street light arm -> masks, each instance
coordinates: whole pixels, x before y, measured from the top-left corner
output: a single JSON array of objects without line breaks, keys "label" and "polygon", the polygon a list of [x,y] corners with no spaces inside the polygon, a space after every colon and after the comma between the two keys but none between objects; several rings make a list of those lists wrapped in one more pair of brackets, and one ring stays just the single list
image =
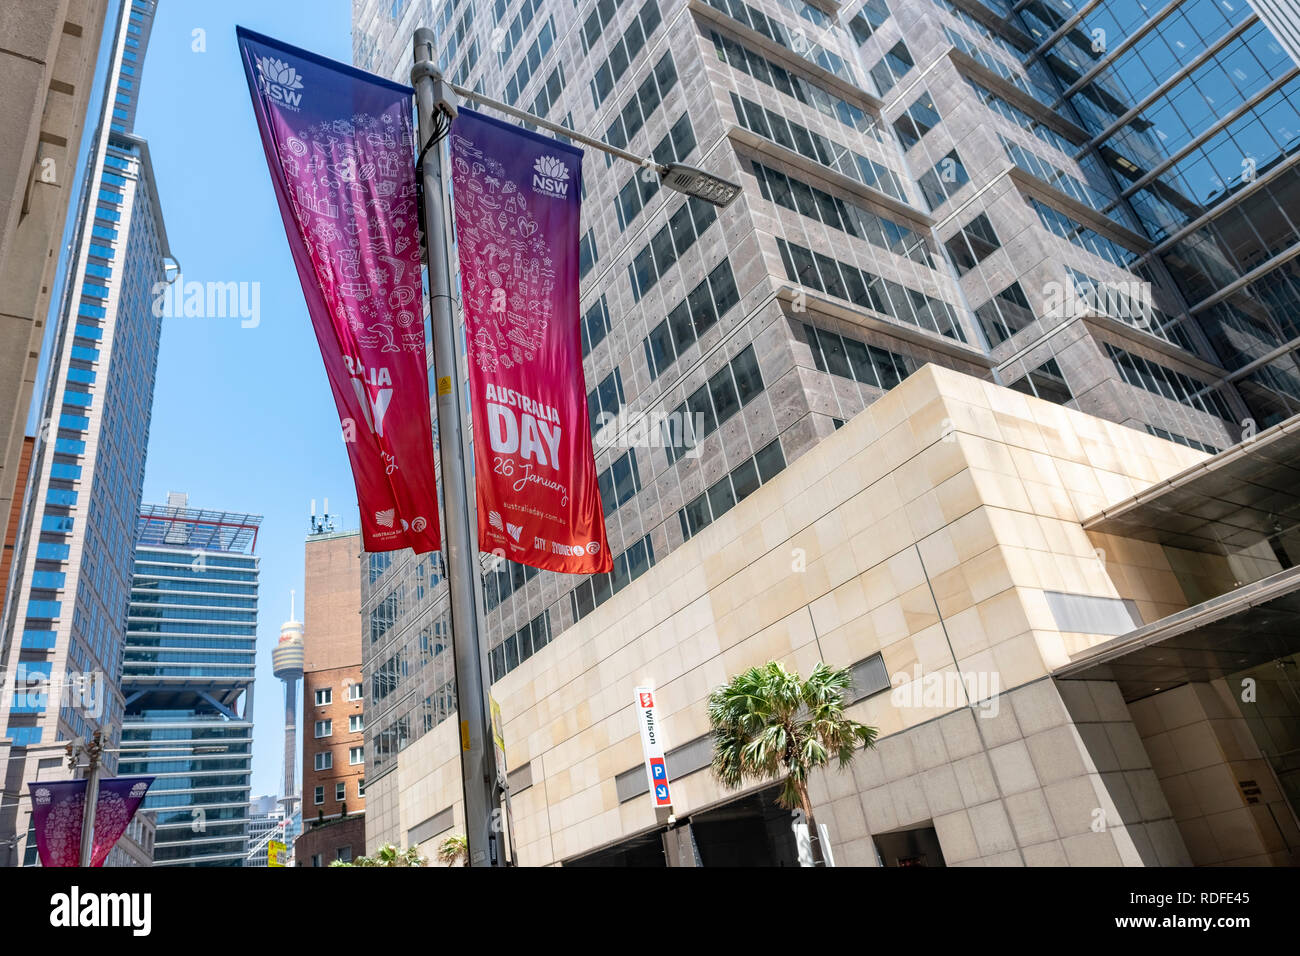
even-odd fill
[{"label": "street light arm", "polygon": [[539,117],[469,89],[450,83],[444,84],[460,96],[508,114],[531,124],[537,125],[570,139],[643,167],[649,168],[662,175],[668,171],[668,167],[653,160],[653,158],[643,157],[568,128],[544,118]]}]

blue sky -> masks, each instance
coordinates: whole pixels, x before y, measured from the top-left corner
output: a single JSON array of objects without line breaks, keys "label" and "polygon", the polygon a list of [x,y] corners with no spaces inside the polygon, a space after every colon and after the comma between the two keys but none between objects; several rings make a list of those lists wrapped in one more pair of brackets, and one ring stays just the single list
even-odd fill
[{"label": "blue sky", "polygon": [[[260,282],[260,325],[242,329],[239,319],[164,318],[144,488],[145,502],[163,502],[168,491],[188,491],[192,506],[264,514],[256,549],[261,559],[253,794],[279,793],[282,770],[283,690],[271,671],[271,651],[289,614],[289,590],[296,589],[300,618],[304,551],[310,500],[328,497],[341,529],[358,527],[355,493],[331,395],[275,201],[235,41],[236,23],[347,63],[351,60],[350,0],[186,0],[161,2],[147,53],[136,131],[149,140],[169,242],[187,281]],[[206,32],[206,52],[193,52],[195,28]]]}]

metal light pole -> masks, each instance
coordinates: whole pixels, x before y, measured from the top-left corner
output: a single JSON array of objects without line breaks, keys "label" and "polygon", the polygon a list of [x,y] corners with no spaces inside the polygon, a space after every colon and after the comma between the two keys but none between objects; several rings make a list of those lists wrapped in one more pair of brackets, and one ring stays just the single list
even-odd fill
[{"label": "metal light pole", "polygon": [[724,208],[740,193],[740,186],[684,163],[663,164],[628,152],[446,81],[434,62],[435,34],[426,27],[414,32],[411,81],[416,93],[425,256],[427,261],[444,513],[444,568],[448,583],[467,839],[471,866],[505,866],[503,847],[492,821],[500,793],[509,801],[506,780],[497,771],[479,622],[483,613],[479,592],[476,529],[472,528],[462,411],[463,385],[453,307],[441,145],[457,112],[457,94],[654,172],[666,187]]},{"label": "metal light pole", "polygon": [[458,365],[458,348],[453,313],[441,142],[455,113],[455,103],[433,60],[434,32],[424,27],[415,32],[411,82],[415,88],[420,142],[424,239],[428,273],[444,515],[443,539],[445,571],[448,581],[454,670],[461,746],[461,763],[467,838],[471,866],[503,866],[500,841],[493,827],[493,810],[496,805],[496,770],[490,731],[480,640],[476,543],[471,526],[462,409],[462,377]]},{"label": "metal light pole", "polygon": [[88,761],[85,776],[87,783],[84,800],[79,859],[79,867],[91,867],[94,838],[94,824],[97,802],[100,771],[99,759],[102,752],[101,731],[96,730],[89,741],[83,746],[79,747],[70,742],[66,748],[69,770],[76,770],[79,755],[84,752]]}]

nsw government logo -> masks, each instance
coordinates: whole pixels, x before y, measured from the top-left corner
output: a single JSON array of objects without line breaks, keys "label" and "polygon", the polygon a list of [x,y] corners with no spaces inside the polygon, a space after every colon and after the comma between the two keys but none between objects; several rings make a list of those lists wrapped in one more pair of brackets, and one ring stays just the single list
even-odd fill
[{"label": "nsw government logo", "polygon": [[535,161],[532,185],[535,192],[554,198],[566,198],[569,186],[569,169],[560,159],[550,156],[542,156]]},{"label": "nsw government logo", "polygon": [[299,111],[303,94],[295,91],[303,90],[303,82],[296,69],[280,59],[267,56],[255,58],[260,76],[260,85],[272,101],[294,112]]}]

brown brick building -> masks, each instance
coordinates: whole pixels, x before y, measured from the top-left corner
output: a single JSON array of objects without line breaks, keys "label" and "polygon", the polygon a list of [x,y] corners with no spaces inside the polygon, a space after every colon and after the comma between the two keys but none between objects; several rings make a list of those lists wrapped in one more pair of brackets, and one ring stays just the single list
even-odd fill
[{"label": "brown brick building", "polygon": [[361,680],[360,577],[361,540],[358,532],[312,534],[305,544],[303,720],[303,832],[295,844],[295,858],[299,866],[324,866],[336,859],[350,859],[365,853],[363,691]]}]

